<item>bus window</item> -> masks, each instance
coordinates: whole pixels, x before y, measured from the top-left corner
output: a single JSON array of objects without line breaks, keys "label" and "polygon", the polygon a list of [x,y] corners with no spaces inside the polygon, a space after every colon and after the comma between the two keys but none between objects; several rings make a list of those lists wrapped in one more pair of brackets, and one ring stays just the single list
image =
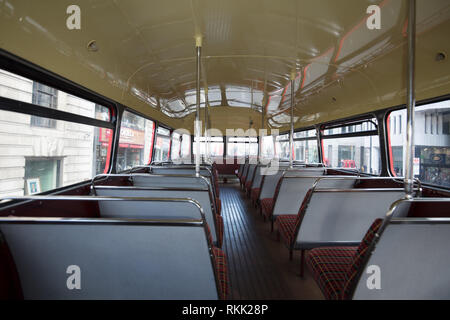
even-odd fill
[{"label": "bus window", "polygon": [[[210,137],[206,139],[209,141],[209,155],[212,157],[222,157],[224,152],[224,148],[223,137]],[[205,150],[205,137],[200,137],[200,153],[201,155],[205,155],[206,151]],[[196,145],[194,142],[193,149],[193,154],[196,155]],[[194,141],[196,142],[197,141],[196,137],[194,137]]]},{"label": "bus window", "polygon": [[0,138],[2,142],[0,149],[0,195],[5,196],[18,196],[36,194],[90,179],[97,174],[105,173],[109,171],[113,133],[112,129],[105,128],[41,117],[41,123],[52,123],[52,127],[44,127],[33,125],[32,115],[0,110]]},{"label": "bus window", "polygon": [[172,137],[171,157],[172,160],[176,160],[180,159],[181,155],[181,135],[175,132],[173,132]]},{"label": "bus window", "polygon": [[0,110],[0,196],[19,196],[39,193],[91,179],[94,175],[109,172],[112,146],[113,132],[112,128],[83,124],[81,120],[74,122],[60,120],[52,117],[52,113],[47,109],[53,109],[103,121],[107,125],[110,120],[110,109],[92,102],[9,72],[0,69],[0,96],[6,98],[34,105],[35,109],[42,109],[43,114],[48,113],[48,117],[31,115],[24,108],[24,113]]},{"label": "bus window", "polygon": [[377,130],[377,123],[375,118],[362,121],[346,125],[330,127],[324,130],[323,137],[323,162],[328,167],[348,169],[358,170],[364,173],[379,175],[381,168],[381,162],[379,142],[379,138]]},{"label": "bus window", "polygon": [[[416,107],[415,118],[414,142],[415,146],[413,164],[413,169],[414,177],[419,179],[423,182],[446,187],[450,187],[450,100],[424,105]],[[387,118],[387,124],[389,140],[390,170],[393,176],[404,176],[405,161],[406,127],[406,109],[391,112]]]},{"label": "bus window", "polygon": [[150,161],[153,139],[154,122],[130,112],[125,111],[122,118],[119,142],[119,147],[117,157],[117,171],[119,172],[141,165],[148,164]]},{"label": "bus window", "polygon": [[167,129],[162,127],[158,127],[156,131],[156,137],[154,149],[154,153],[155,153],[153,161],[158,162],[162,162],[167,161],[169,160],[170,152],[171,145],[170,130]]},{"label": "bus window", "polygon": [[285,159],[289,159],[290,155],[289,148],[289,134],[285,134],[276,137],[276,141],[275,145],[276,153],[275,155],[277,158],[285,160]]},{"label": "bus window", "polygon": [[191,136],[187,134],[183,134],[182,136],[181,147],[181,155],[182,159],[184,159],[189,160],[191,157]]},{"label": "bus window", "polygon": [[227,156],[235,157],[256,156],[258,155],[258,139],[255,137],[228,137],[227,148]]},{"label": "bus window", "polygon": [[267,159],[271,159],[275,157],[274,142],[274,137],[270,135],[271,136],[264,136],[262,142],[262,158]]},{"label": "bus window", "polygon": [[316,135],[316,130],[312,129],[294,133],[294,160],[301,161],[307,163],[318,163],[319,161],[318,151],[318,147]]}]

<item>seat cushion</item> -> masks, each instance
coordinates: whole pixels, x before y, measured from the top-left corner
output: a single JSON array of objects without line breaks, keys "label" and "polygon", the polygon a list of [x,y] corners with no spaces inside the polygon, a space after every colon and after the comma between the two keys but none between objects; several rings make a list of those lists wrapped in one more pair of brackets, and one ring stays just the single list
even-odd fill
[{"label": "seat cushion", "polygon": [[316,281],[327,299],[350,299],[354,285],[355,277],[360,269],[369,250],[370,246],[374,239],[383,222],[383,219],[376,219],[372,224],[358,247],[326,247],[314,249],[310,251],[307,257],[307,263],[311,269]]},{"label": "seat cushion", "polygon": [[252,181],[247,181],[245,184],[245,187],[248,191],[251,187]]},{"label": "seat cushion", "polygon": [[384,220],[379,218],[374,221],[366,233],[357,250],[354,257],[351,265],[347,271],[347,281],[343,289],[343,299],[350,299],[351,297],[354,279],[362,265],[364,261],[371,244],[373,241]]},{"label": "seat cushion", "polygon": [[275,223],[282,238],[284,243],[290,248],[291,248],[295,235],[298,217],[298,216],[299,215],[296,214],[292,215],[279,215],[276,219]]},{"label": "seat cushion", "polygon": [[227,262],[225,254],[221,249],[214,247],[213,250],[214,261],[216,273],[219,283],[219,290],[220,298],[223,299],[227,299],[229,291],[228,279]]},{"label": "seat cushion", "polygon": [[352,263],[358,247],[354,246],[355,247],[325,247],[313,249],[309,251],[306,257],[307,264],[312,272],[314,279],[319,286],[326,299],[336,300],[341,299],[344,286],[348,279],[347,277],[347,273]]},{"label": "seat cushion", "polygon": [[262,210],[263,215],[269,218],[271,217],[273,207],[274,203],[274,199],[272,198],[265,198],[261,200],[261,204]]},{"label": "seat cushion", "polygon": [[215,271],[219,285],[219,294],[221,299],[226,299],[228,295],[228,279],[227,262],[225,254],[222,249],[217,247],[212,244],[212,238],[209,226],[206,224],[206,228],[208,240],[212,247],[213,258]]}]

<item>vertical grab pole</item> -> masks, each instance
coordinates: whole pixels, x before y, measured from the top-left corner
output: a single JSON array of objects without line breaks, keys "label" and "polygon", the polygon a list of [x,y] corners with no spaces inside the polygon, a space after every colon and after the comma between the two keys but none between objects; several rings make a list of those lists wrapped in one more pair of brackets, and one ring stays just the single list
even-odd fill
[{"label": "vertical grab pole", "polygon": [[205,111],[204,118],[204,131],[205,149],[205,160],[209,160],[209,141],[207,131],[208,133],[208,90],[205,86],[204,90],[205,94],[205,102],[204,113]]},{"label": "vertical grab pole", "polygon": [[263,102],[261,108],[261,126],[259,138],[259,163],[263,163],[262,159],[263,155],[263,140],[264,134],[263,134],[265,126],[264,119],[265,107],[265,98],[263,98]]},{"label": "vertical grab pole", "polygon": [[201,157],[200,152],[200,136],[201,132],[200,111],[200,91],[201,59],[201,52],[202,40],[201,36],[196,36],[195,40],[196,44],[196,114],[195,127],[196,147],[195,170],[197,178],[200,176],[200,161]]},{"label": "vertical grab pole", "polygon": [[414,133],[413,129],[414,125],[415,101],[415,54],[416,8],[416,0],[409,0],[408,3],[409,7],[408,18],[408,64],[407,93],[407,114],[406,137],[406,146],[405,169],[404,187],[406,196],[408,198],[413,198],[413,190],[414,178],[413,169],[414,147]]},{"label": "vertical grab pole", "polygon": [[290,127],[289,148],[289,166],[292,170],[293,166],[293,160],[294,156],[293,151],[294,153],[293,146],[294,122],[294,115],[295,95],[294,89],[295,81],[295,72],[293,71],[292,70],[290,82],[291,96],[290,105],[291,103],[290,110]]}]

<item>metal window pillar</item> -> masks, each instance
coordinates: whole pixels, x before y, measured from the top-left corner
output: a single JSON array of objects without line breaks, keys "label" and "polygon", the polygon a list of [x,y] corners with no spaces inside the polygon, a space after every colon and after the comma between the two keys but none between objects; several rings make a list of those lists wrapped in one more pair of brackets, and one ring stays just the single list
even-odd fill
[{"label": "metal window pillar", "polygon": [[292,170],[293,166],[293,161],[294,155],[293,144],[294,124],[294,116],[295,96],[295,92],[294,88],[295,82],[295,74],[294,70],[291,74],[290,85],[291,96],[290,103],[290,126],[289,147],[289,166]]},{"label": "metal window pillar", "polygon": [[200,35],[195,38],[196,48],[196,113],[195,126],[196,148],[195,167],[196,177],[200,176],[200,161],[201,157],[200,152],[200,136],[201,132],[200,111],[200,88],[201,66],[201,53],[202,39]]},{"label": "metal window pillar", "polygon": [[205,160],[209,160],[210,154],[210,149],[209,151],[210,145],[210,141],[208,133],[208,119],[209,115],[208,106],[208,90],[206,86],[204,89],[205,97],[204,116],[204,130],[205,150]]},{"label": "metal window pillar", "polygon": [[413,129],[414,125],[415,101],[415,46],[416,24],[416,0],[409,0],[408,3],[408,59],[407,64],[408,73],[407,82],[407,113],[406,136],[406,146],[405,169],[404,187],[406,196],[408,198],[413,198],[413,191],[414,177],[413,170],[414,148],[414,133]]}]

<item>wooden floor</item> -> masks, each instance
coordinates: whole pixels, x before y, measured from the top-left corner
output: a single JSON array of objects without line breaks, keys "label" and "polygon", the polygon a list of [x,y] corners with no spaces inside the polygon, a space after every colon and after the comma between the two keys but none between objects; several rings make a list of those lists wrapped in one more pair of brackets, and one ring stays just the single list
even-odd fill
[{"label": "wooden floor", "polygon": [[231,292],[230,299],[323,299],[322,293],[306,269],[303,279],[299,275],[300,257],[299,253],[295,253],[293,261],[289,261],[288,251],[282,242],[276,241],[276,232],[270,233],[270,222],[264,223],[259,211],[252,207],[250,200],[246,199],[238,183],[220,184],[220,196],[222,203],[222,214],[224,221],[224,239],[223,248],[227,255],[228,261]]}]

